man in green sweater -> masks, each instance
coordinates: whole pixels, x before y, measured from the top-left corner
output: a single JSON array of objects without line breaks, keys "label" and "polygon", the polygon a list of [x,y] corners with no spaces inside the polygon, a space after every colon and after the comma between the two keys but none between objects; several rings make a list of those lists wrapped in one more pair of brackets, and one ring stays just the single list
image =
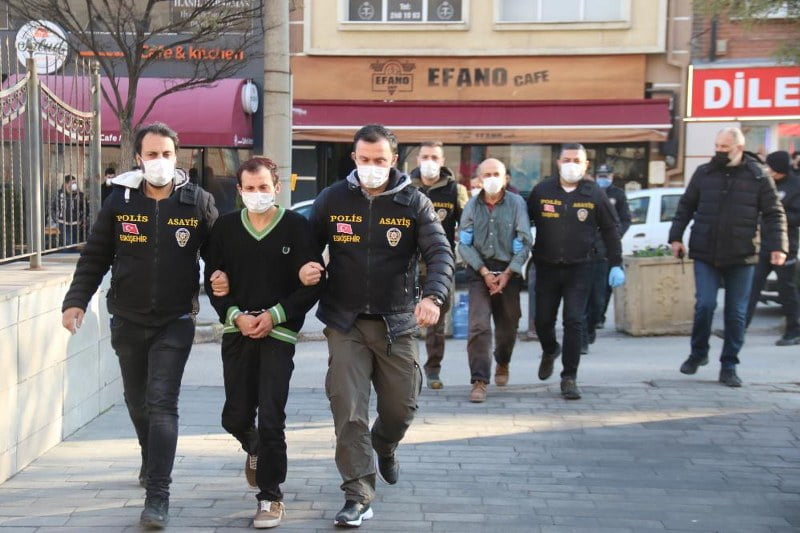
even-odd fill
[{"label": "man in green sweater", "polygon": [[[269,528],[279,525],[285,513],[280,484],[285,481],[287,466],[285,434],[285,411],[298,332],[302,327],[306,313],[318,299],[322,285],[303,287],[298,277],[299,268],[308,261],[322,261],[311,239],[311,226],[304,217],[274,204],[280,188],[277,165],[266,157],[253,157],[241,165],[237,173],[238,187],[245,208],[220,217],[211,234],[205,272],[207,293],[223,324],[222,355],[226,400],[222,415],[222,426],[237,439],[247,453],[245,472],[248,483],[258,490],[258,508],[253,522],[254,528]],[[224,296],[214,295],[211,282],[218,270],[224,272],[229,281],[230,291]]]}]

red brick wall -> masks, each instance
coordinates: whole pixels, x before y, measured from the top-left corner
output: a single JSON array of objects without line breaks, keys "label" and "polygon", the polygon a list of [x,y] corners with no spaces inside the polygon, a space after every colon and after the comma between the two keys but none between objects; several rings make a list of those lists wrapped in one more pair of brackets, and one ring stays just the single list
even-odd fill
[{"label": "red brick wall", "polygon": [[[798,26],[796,22],[776,19],[748,25],[739,21],[731,21],[720,16],[718,23],[717,32],[717,40],[727,40],[727,52],[723,54],[718,54],[716,59],[743,59],[757,58],[772,59],[777,49],[784,43],[798,39]],[[707,60],[709,52],[711,23],[708,17],[696,16],[694,28],[693,59]]]}]

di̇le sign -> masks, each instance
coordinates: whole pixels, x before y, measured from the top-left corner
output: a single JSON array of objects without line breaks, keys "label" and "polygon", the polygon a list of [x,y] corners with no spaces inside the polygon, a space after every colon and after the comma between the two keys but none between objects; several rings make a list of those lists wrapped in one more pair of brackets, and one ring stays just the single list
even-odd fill
[{"label": "di\u0307le sign", "polygon": [[743,119],[761,117],[800,117],[800,67],[755,67],[751,68],[694,69],[691,75],[690,85],[692,92],[689,102],[690,106],[687,115],[692,118],[738,118]]}]

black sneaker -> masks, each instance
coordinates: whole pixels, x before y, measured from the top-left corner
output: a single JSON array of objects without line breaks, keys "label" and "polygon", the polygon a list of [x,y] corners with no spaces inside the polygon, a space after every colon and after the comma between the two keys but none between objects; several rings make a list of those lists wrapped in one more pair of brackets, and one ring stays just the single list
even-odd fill
[{"label": "black sneaker", "polygon": [[138,477],[138,481],[141,488],[146,488],[147,480],[147,464],[145,460],[142,461]]},{"label": "black sneaker", "polygon": [[796,334],[785,334],[779,339],[775,343],[775,345],[780,346],[787,346],[796,345],[800,344],[800,333]]},{"label": "black sneaker", "polygon": [[557,357],[561,354],[561,346],[557,345],[556,351],[552,354],[547,354],[543,353],[541,358],[540,365],[538,371],[538,376],[540,380],[546,380],[552,375],[553,371],[554,362]]},{"label": "black sneaker", "polygon": [[604,329],[605,327],[605,318],[604,318],[599,321],[595,324],[596,329]]},{"label": "black sneaker", "polygon": [[169,502],[167,497],[154,496],[145,498],[145,506],[140,517],[140,524],[143,529],[163,529],[169,521],[169,516],[168,512]]},{"label": "black sneaker", "polygon": [[388,484],[392,485],[397,483],[399,472],[399,464],[394,453],[389,457],[383,457],[379,455],[377,457],[377,469],[379,477]]},{"label": "black sneaker", "polygon": [[589,352],[589,346],[588,342],[581,344],[580,353],[582,355],[588,354]]},{"label": "black sneaker", "polygon": [[591,331],[593,332],[588,332],[587,336],[588,338],[588,344],[594,344],[596,341],[596,331]]},{"label": "black sneaker", "polygon": [[735,368],[721,368],[719,375],[719,382],[730,387],[738,388],[742,386],[742,382],[736,373]]},{"label": "black sneaker", "polygon": [[576,383],[575,378],[564,378],[561,382],[561,393],[564,398],[570,400],[577,400],[581,398],[581,392]]},{"label": "black sneaker", "polygon": [[364,504],[351,500],[347,500],[344,506],[336,515],[334,522],[335,527],[346,527],[355,528],[360,526],[363,520],[367,520],[373,518],[373,513],[370,504]]},{"label": "black sneaker", "polygon": [[703,358],[698,358],[694,356],[690,355],[685,362],[681,365],[680,370],[681,373],[689,375],[692,375],[696,373],[699,366],[707,365],[709,361],[707,356]]}]

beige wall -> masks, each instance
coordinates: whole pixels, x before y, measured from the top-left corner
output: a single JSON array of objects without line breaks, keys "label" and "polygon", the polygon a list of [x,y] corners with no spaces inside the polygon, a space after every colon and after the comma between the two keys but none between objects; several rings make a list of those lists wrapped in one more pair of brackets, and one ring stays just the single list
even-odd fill
[{"label": "beige wall", "polygon": [[354,25],[341,22],[344,0],[305,0],[305,53],[325,55],[525,55],[642,53],[660,53],[665,51],[667,0],[630,0],[630,19],[628,23],[599,23],[583,25],[548,24],[495,24],[495,0],[465,0],[465,23],[446,26],[428,25],[393,27],[384,24]]},{"label": "beige wall", "polygon": [[108,276],[89,304],[82,326],[74,337],[61,327],[61,305],[74,271],[77,254],[56,254],[47,256],[42,270],[29,270],[25,261],[0,266],[0,484],[121,399],[121,383],[117,360],[110,343],[109,318],[104,300],[108,285]]}]

